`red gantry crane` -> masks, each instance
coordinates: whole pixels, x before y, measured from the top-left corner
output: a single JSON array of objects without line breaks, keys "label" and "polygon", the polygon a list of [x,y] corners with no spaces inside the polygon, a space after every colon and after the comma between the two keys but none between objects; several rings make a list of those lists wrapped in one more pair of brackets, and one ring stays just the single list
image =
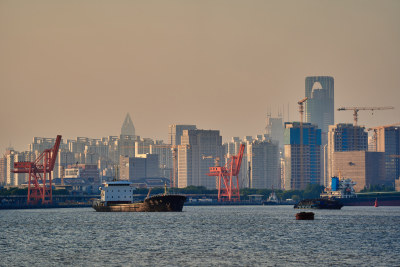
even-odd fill
[{"label": "red gantry crane", "polygon": [[[238,154],[231,156],[226,165],[222,167],[220,166],[210,167],[209,170],[208,176],[218,176],[218,201],[240,201],[239,180],[238,176],[239,174],[245,146],[245,145],[241,143]],[[236,181],[233,179],[236,178]]]},{"label": "red gantry crane", "polygon": [[15,162],[13,173],[25,173],[29,174],[28,185],[28,196],[27,201],[28,205],[31,204],[52,204],[52,184],[51,173],[54,167],[59,147],[61,140],[61,135],[58,135],[55,142],[53,148],[44,150],[34,162]]}]

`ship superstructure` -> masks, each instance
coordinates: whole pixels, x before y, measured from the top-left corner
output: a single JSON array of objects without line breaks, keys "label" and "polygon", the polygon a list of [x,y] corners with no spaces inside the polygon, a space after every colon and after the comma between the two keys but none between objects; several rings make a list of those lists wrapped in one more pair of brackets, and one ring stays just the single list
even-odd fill
[{"label": "ship superstructure", "polygon": [[325,193],[324,191],[321,195],[322,198],[338,198],[342,199],[347,198],[357,198],[357,194],[355,192],[354,187],[357,183],[349,179],[340,179],[337,177],[332,177],[331,184],[331,188],[326,188]]},{"label": "ship superstructure", "polygon": [[105,206],[107,206],[111,204],[123,204],[132,203],[133,201],[133,192],[135,189],[130,181],[114,181],[112,182],[107,182],[103,184],[100,188],[101,194],[101,202],[103,202]]}]

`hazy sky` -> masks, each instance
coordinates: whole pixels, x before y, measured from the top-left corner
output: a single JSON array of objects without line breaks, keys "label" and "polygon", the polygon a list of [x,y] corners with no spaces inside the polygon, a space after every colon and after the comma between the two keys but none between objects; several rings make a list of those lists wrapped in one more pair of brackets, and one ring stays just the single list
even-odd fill
[{"label": "hazy sky", "polygon": [[[335,77],[335,106],[394,106],[396,110],[369,112],[360,110],[359,123],[370,126],[400,122],[400,1],[373,0],[289,1],[214,0],[182,1],[120,1],[78,0],[74,1],[0,0],[0,148],[2,152],[10,143],[18,150],[27,150],[33,136],[54,137],[61,133],[65,139],[83,136],[95,138],[119,134],[126,112],[130,113],[138,135],[158,139],[166,139],[169,124],[184,123],[195,124],[201,129],[219,129],[225,141],[234,136],[263,134],[266,114],[270,108],[275,116],[279,106],[290,104],[290,120],[298,120],[297,101],[304,97],[305,77],[311,75],[327,75]],[[352,122],[352,111],[342,111],[335,114],[335,122]]]}]

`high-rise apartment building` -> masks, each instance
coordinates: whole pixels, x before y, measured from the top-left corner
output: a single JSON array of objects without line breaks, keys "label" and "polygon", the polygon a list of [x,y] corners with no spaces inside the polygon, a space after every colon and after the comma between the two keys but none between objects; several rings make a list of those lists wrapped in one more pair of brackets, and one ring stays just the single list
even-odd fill
[{"label": "high-rise apartment building", "polygon": [[[315,124],[307,123],[303,123],[302,130],[302,134],[301,134],[299,122],[286,122],[285,125],[284,141],[285,169],[285,190],[303,190],[309,184],[321,184],[321,155],[320,151],[321,141],[321,131]],[[303,140],[301,143],[301,135]]]},{"label": "high-rise apartment building", "polygon": [[390,185],[394,185],[396,179],[399,179],[400,173],[400,127],[397,126],[393,127],[384,127],[376,129],[376,151],[385,153],[386,184]]},{"label": "high-rise apartment building", "polygon": [[218,158],[222,162],[224,154],[224,149],[222,145],[222,138],[218,130],[184,130],[181,139],[181,144],[178,148],[178,187],[183,188],[191,185],[196,186],[203,186],[209,189],[216,189],[216,178],[212,176],[208,176],[205,174],[209,173],[209,167],[215,166],[215,162]]},{"label": "high-rise apartment building", "polygon": [[250,168],[250,188],[265,189],[263,188],[274,189],[280,189],[281,185],[280,180],[280,165],[279,148],[278,141],[273,141],[266,139],[259,139],[248,143],[248,149],[247,147],[248,155],[248,160]]},{"label": "high-rise apartment building", "polygon": [[333,152],[354,151],[368,151],[368,134],[363,126],[354,126],[353,124],[343,123],[339,124],[329,126],[328,138],[327,151],[327,167],[326,171],[324,175],[324,185],[329,187],[330,183],[331,177],[333,177],[335,171],[333,165]]},{"label": "high-rise apartment building", "polygon": [[174,125],[169,125],[169,144],[173,145],[173,146],[182,144],[181,143],[181,137],[183,133],[184,130],[194,130],[196,129],[196,125],[180,125],[172,124]]},{"label": "high-rise apartment building", "polygon": [[305,104],[305,121],[317,125],[317,127],[321,129],[323,133],[327,133],[329,125],[334,125],[334,78],[329,76],[311,76],[305,78],[305,95],[308,99]]}]

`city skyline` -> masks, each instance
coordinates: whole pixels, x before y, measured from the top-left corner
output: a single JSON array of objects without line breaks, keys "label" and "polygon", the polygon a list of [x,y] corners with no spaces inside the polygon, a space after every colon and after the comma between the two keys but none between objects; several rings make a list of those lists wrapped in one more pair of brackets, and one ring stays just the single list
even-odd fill
[{"label": "city skyline", "polygon": [[[254,135],[263,133],[268,106],[272,111],[272,117],[285,104],[284,121],[298,121],[297,100],[304,98],[304,79],[308,76],[332,76],[335,80],[335,123],[352,123],[352,112],[336,112],[340,106],[395,106],[393,111],[360,112],[359,123],[368,127],[395,123],[400,114],[400,106],[397,100],[400,96],[400,55],[397,50],[400,45],[400,1],[254,1],[186,2],[182,1],[124,2],[89,1],[81,2],[25,1],[0,1],[0,58],[0,126],[0,150],[4,150],[10,143],[17,150],[25,150],[34,136],[53,137],[61,133],[65,139],[73,139],[78,136],[97,138],[110,135],[118,136],[126,113],[130,113],[138,136],[167,140],[169,124],[194,124],[200,129],[219,129],[225,142],[234,136]],[[291,104],[288,120],[287,104]]]}]

